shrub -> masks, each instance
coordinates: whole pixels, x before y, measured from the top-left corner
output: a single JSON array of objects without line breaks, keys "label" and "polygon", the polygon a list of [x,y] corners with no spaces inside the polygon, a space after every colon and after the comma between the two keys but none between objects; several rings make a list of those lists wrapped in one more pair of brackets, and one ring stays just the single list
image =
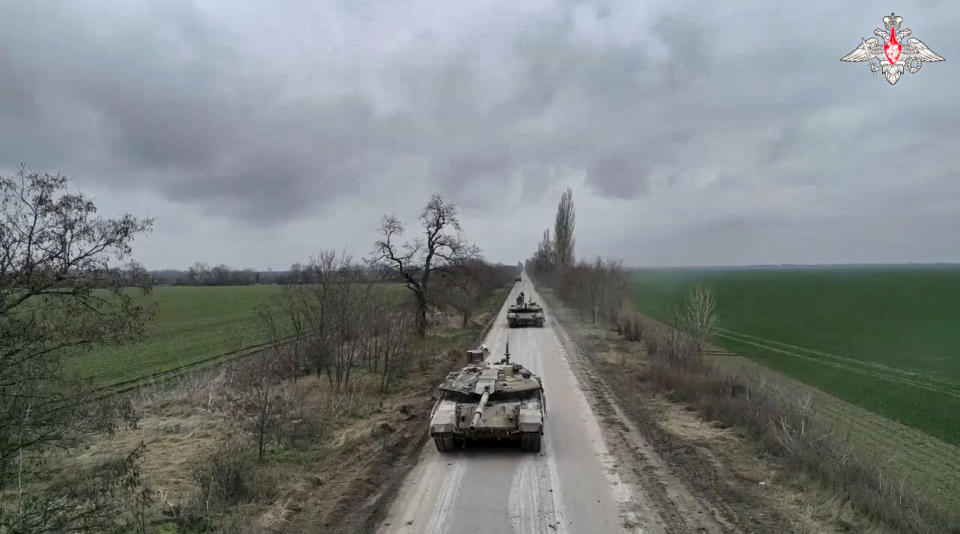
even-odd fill
[{"label": "shrub", "polygon": [[[835,439],[830,429],[818,425],[813,418],[814,406],[809,395],[797,389],[771,386],[763,374],[749,377],[722,371],[708,364],[690,365],[697,351],[660,339],[667,349],[657,352],[642,376],[650,383],[667,391],[671,398],[692,404],[707,418],[742,428],[769,453],[779,457],[793,473],[811,477],[825,486],[835,488],[861,510],[889,528],[899,532],[930,533],[959,533],[960,517],[955,513],[939,507],[901,481],[884,480],[882,471],[867,458],[858,456],[850,447]],[[658,347],[658,340],[648,341],[648,346]]]},{"label": "shrub", "polygon": [[689,370],[697,370],[703,368],[703,353],[699,350],[696,340],[683,331],[664,325],[659,325],[654,330],[655,346],[653,351],[650,350],[651,346],[648,341],[648,354],[664,365]]},{"label": "shrub", "polygon": [[197,493],[195,497],[195,507],[200,511],[208,512],[221,510],[226,507],[244,502],[249,502],[269,493],[269,485],[265,479],[264,473],[258,464],[255,452],[244,447],[238,441],[228,440],[209,457],[206,462],[196,468],[193,473],[193,479],[197,486]]},{"label": "shrub", "polygon": [[617,331],[627,341],[640,341],[643,336],[643,325],[638,314],[631,307],[624,303],[617,318]]}]

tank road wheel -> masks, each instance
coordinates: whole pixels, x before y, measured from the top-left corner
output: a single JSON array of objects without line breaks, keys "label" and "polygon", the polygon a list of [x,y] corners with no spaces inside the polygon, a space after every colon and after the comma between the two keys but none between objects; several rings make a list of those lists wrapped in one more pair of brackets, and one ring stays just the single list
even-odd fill
[{"label": "tank road wheel", "polygon": [[445,433],[441,434],[438,434],[434,436],[435,445],[438,451],[443,452],[447,452],[452,451],[455,447],[455,442],[453,434],[449,433]]},{"label": "tank road wheel", "polygon": [[541,434],[538,432],[523,432],[521,435],[521,447],[524,451],[535,452],[540,452],[541,448]]},{"label": "tank road wheel", "polygon": [[543,327],[544,325],[544,319],[542,318],[538,319],[537,318],[536,325],[538,327]]}]

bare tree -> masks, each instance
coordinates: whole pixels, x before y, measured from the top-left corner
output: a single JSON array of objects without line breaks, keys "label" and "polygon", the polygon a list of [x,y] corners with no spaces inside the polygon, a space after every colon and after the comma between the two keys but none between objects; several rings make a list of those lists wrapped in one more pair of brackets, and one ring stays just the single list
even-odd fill
[{"label": "bare tree", "polygon": [[684,303],[679,322],[681,327],[690,337],[698,356],[702,359],[704,347],[716,333],[718,317],[716,296],[711,288],[698,284],[689,291]]},{"label": "bare tree", "polygon": [[441,278],[442,284],[438,300],[456,310],[462,316],[462,327],[466,328],[473,312],[479,304],[481,299],[486,291],[483,278],[483,271],[486,266],[479,261],[462,262],[449,272],[445,272]]},{"label": "bare tree", "polygon": [[555,267],[555,256],[554,243],[550,235],[550,229],[545,229],[541,240],[538,244],[538,248],[533,260],[534,271],[541,274],[547,273],[553,271]]},{"label": "bare tree", "polygon": [[[287,302],[288,313],[292,318],[292,324],[301,325],[305,334],[301,347],[306,356],[303,360],[316,374],[328,371],[328,329],[330,310],[329,297],[337,262],[335,254],[324,252],[320,258],[314,260],[309,271],[302,269],[298,270],[297,285],[292,285],[284,289],[282,296]],[[300,285],[300,280],[305,277],[311,277],[310,284]],[[327,374],[333,384],[332,375]]]},{"label": "bare tree", "polygon": [[210,279],[210,269],[208,265],[200,262],[196,262],[189,268],[188,275],[188,279],[191,284],[196,285],[205,285],[209,283]]},{"label": "bare tree", "polygon": [[233,416],[257,443],[258,459],[263,460],[268,441],[276,435],[289,406],[287,400],[281,393],[280,382],[286,376],[282,354],[274,349],[252,357],[243,362],[236,382],[240,389],[234,400]]},{"label": "bare tree", "polygon": [[306,318],[302,312],[302,293],[295,290],[297,286],[288,286],[281,288],[281,294],[277,301],[279,311],[278,315],[282,316],[288,326],[288,330],[292,338],[289,345],[298,374],[304,373],[309,367],[306,356],[306,348],[308,343]]},{"label": "bare tree", "polygon": [[342,391],[349,383],[356,368],[365,366],[373,373],[377,366],[371,359],[378,355],[380,339],[377,334],[380,314],[390,307],[385,304],[377,286],[364,270],[353,264],[351,257],[326,250],[300,270],[300,277],[303,283],[285,285],[271,314],[283,318],[286,351],[290,352],[292,365],[300,371],[309,370],[326,375],[332,389]]},{"label": "bare tree", "polygon": [[556,214],[554,228],[554,257],[556,269],[564,269],[573,265],[574,257],[574,245],[575,211],[572,196],[572,189],[568,188],[562,193]]},{"label": "bare tree", "polygon": [[366,318],[362,316],[363,302],[370,298],[371,288],[369,284],[363,284],[361,280],[352,277],[339,280],[333,287],[330,293],[328,344],[331,356],[328,367],[328,375],[332,375],[334,386],[337,390],[343,390],[349,383],[355,367],[361,357],[361,329]]},{"label": "bare tree", "polygon": [[583,315],[588,312],[590,320],[604,320],[613,325],[617,325],[619,315],[625,300],[632,299],[633,291],[629,275],[620,260],[598,258],[592,263],[578,262],[557,273],[554,281],[557,295],[577,309],[582,320],[587,318]]},{"label": "bare tree", "polygon": [[[99,217],[94,203],[79,193],[68,193],[66,176],[29,172],[23,167],[15,176],[0,176],[0,490],[5,490],[15,481],[22,487],[20,504],[47,502],[28,498],[45,476],[42,466],[43,453],[48,447],[68,444],[91,425],[112,427],[108,411],[95,409],[88,386],[63,373],[61,362],[67,355],[81,357],[85,351],[98,344],[118,343],[138,338],[153,310],[123,286],[136,286],[143,295],[151,290],[150,280],[142,268],[133,263],[125,274],[110,266],[128,259],[134,237],[151,229],[152,221],[125,215],[113,220]],[[79,499],[54,503],[62,512],[59,517],[69,525],[70,513],[92,514]],[[23,512],[23,505],[12,513],[0,503],[0,522],[10,526],[7,520]],[[40,465],[24,466],[24,452]]]},{"label": "bare tree", "polygon": [[412,348],[412,337],[414,329],[413,315],[403,306],[390,309],[383,309],[385,329],[379,334],[382,338],[381,349],[381,355],[378,359],[380,370],[380,392],[387,392],[393,378],[405,372],[411,358]]},{"label": "bare tree", "polygon": [[404,227],[395,216],[383,216],[380,231],[382,238],[374,244],[374,262],[390,266],[404,281],[408,289],[413,293],[417,312],[417,332],[420,338],[425,337],[427,309],[431,302],[430,281],[434,272],[449,270],[451,265],[480,256],[477,247],[464,241],[460,234],[461,229],[455,205],[446,203],[440,195],[433,195],[419,217],[425,236],[401,244],[396,242],[403,237]]},{"label": "bare tree", "polygon": [[[669,324],[658,324],[655,334],[659,338],[657,342],[663,345],[656,350],[654,355],[673,367],[689,369],[699,369],[702,363],[702,358],[700,353],[696,351],[692,338],[687,331]],[[671,316],[676,316],[680,313],[675,310],[670,312]]]}]

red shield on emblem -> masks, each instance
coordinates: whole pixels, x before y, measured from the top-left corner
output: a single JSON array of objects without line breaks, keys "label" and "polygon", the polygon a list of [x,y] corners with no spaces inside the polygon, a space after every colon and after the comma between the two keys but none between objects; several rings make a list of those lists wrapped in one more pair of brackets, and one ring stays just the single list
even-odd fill
[{"label": "red shield on emblem", "polygon": [[896,40],[895,29],[891,27],[891,33],[890,38],[887,43],[885,43],[883,47],[885,56],[892,65],[895,65],[901,54],[902,50],[902,45]]}]

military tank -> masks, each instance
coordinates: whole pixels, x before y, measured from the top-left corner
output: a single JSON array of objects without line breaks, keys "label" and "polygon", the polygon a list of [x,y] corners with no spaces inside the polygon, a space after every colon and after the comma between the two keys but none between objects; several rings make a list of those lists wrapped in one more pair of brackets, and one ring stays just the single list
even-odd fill
[{"label": "military tank", "polygon": [[450,372],[439,388],[439,397],[431,413],[430,432],[439,451],[448,452],[470,440],[517,440],[523,450],[537,452],[541,451],[541,438],[546,414],[544,393],[540,378],[519,364],[510,362],[509,343],[504,358],[496,363],[484,360],[489,351],[485,346],[468,352],[470,363],[460,371]]},{"label": "military tank", "polygon": [[507,318],[508,326],[511,328],[522,326],[530,326],[543,327],[545,319],[543,308],[533,300],[523,301],[522,292],[516,303],[508,308]]}]

